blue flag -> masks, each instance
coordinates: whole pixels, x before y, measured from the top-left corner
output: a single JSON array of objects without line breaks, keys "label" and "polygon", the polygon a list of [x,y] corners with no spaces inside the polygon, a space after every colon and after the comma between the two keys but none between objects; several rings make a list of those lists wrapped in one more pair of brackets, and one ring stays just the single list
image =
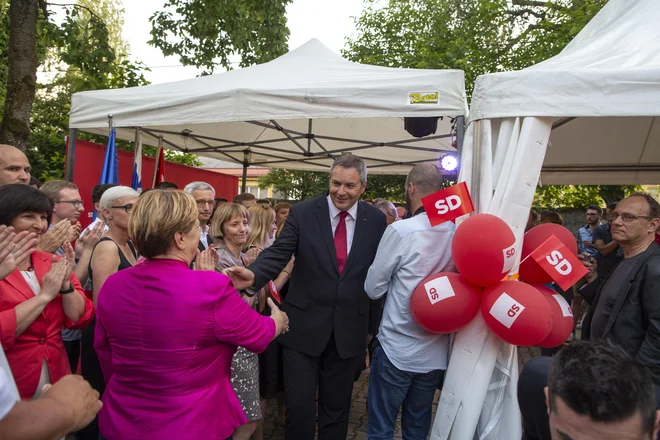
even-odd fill
[{"label": "blue flag", "polygon": [[[105,156],[102,172],[99,184],[119,184],[118,171],[118,160],[116,146],[116,129],[112,127],[110,134]],[[95,210],[93,217],[94,221],[97,217],[97,212]]]},{"label": "blue flag", "polygon": [[140,193],[142,192],[142,177],[141,179],[142,171],[142,139],[141,132],[138,128],[136,131],[135,148],[134,155],[134,160],[132,180],[131,187],[135,190]]}]

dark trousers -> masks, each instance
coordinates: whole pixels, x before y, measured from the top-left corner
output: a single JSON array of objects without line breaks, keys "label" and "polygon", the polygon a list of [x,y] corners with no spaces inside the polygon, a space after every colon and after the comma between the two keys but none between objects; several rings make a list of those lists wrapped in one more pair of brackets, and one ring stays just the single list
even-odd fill
[{"label": "dark trousers", "polygon": [[81,350],[81,343],[80,339],[75,341],[63,341],[63,342],[72,374],[76,374],[78,366]]},{"label": "dark trousers", "polygon": [[319,393],[318,406],[318,440],[332,440],[345,439],[347,435],[353,380],[356,358],[340,359],[333,334],[323,352],[318,356],[309,356],[287,347],[283,347],[284,380],[286,396],[285,440],[314,440],[316,417],[315,411],[316,407],[315,403],[317,388]]}]

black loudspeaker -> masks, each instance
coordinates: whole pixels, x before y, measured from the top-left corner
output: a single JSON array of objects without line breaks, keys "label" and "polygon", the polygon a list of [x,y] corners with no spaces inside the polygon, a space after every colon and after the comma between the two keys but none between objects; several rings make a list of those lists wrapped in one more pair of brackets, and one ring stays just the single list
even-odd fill
[{"label": "black loudspeaker", "polygon": [[439,117],[405,117],[404,120],[404,127],[407,132],[413,136],[419,138],[427,136],[436,133],[438,124]]}]

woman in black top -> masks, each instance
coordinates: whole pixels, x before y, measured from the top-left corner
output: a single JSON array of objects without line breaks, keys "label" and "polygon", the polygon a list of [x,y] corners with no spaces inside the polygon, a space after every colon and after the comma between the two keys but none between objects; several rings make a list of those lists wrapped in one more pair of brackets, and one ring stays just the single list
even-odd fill
[{"label": "woman in black top", "polygon": [[[96,306],[99,291],[108,277],[120,270],[132,267],[137,261],[137,255],[128,235],[128,223],[132,207],[139,198],[139,194],[131,188],[123,186],[119,186],[108,189],[102,196],[100,202],[100,213],[107,223],[108,231],[95,247],[90,260],[89,273],[94,302]],[[81,369],[83,377],[102,395],[105,388],[105,383],[96,353],[93,347],[95,320],[83,331],[81,361]],[[78,433],[78,438],[93,440],[99,439],[98,424],[96,418],[90,425]]]}]

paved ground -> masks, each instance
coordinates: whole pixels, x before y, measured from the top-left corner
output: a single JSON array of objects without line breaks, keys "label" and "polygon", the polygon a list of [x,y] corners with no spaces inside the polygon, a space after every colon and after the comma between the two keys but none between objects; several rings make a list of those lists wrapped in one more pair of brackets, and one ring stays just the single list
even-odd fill
[{"label": "paved ground", "polygon": [[[367,426],[366,399],[369,373],[367,369],[354,386],[352,403],[347,440],[367,440]],[[268,402],[268,408],[265,425],[265,440],[284,440],[284,431],[282,427],[276,427],[273,422],[277,411],[275,399]],[[518,347],[519,364],[521,368],[530,358],[540,355],[540,349],[533,347]],[[401,439],[400,426],[400,420],[395,431],[394,439]],[[433,407],[434,415],[437,408],[437,404],[440,394],[439,390],[435,396]]]}]

